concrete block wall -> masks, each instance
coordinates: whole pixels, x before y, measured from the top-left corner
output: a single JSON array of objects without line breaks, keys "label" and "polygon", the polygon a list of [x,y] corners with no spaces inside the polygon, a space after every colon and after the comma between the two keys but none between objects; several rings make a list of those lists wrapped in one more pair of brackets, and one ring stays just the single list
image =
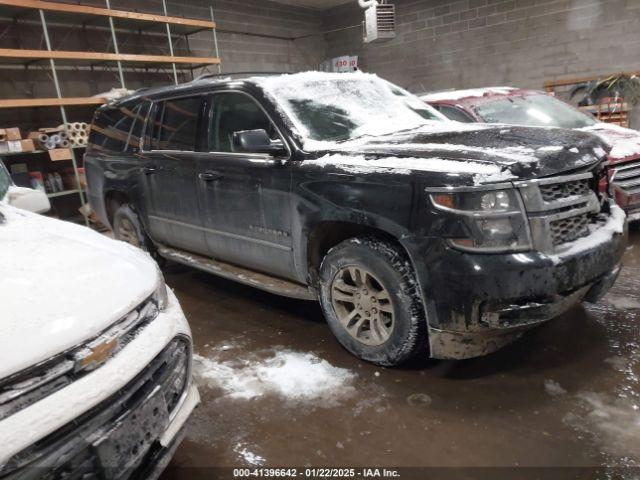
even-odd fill
[{"label": "concrete block wall", "polygon": [[[331,57],[346,54],[359,54],[363,69],[377,73],[415,92],[440,89],[498,85],[512,85],[541,89],[546,80],[595,75],[625,71],[640,71],[640,0],[389,0],[397,6],[397,38],[384,43],[363,45],[360,28],[351,28],[326,35],[327,55]],[[355,1],[327,12],[324,18],[326,31],[359,24],[363,18],[363,13]]]}]

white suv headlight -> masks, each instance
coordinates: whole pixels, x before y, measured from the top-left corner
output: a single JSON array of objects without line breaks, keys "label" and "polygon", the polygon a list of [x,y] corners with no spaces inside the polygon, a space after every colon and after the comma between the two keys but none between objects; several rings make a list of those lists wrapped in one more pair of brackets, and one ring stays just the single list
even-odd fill
[{"label": "white suv headlight", "polygon": [[164,277],[159,267],[158,268],[156,264],[157,270],[157,275],[158,277],[156,290],[153,292],[152,298],[160,311],[165,310],[168,305],[168,297],[167,288]]}]

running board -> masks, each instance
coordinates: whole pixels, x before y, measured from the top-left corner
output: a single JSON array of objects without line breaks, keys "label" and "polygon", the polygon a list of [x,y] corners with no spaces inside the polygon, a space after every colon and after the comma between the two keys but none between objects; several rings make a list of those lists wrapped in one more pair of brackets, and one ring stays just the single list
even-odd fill
[{"label": "running board", "polygon": [[311,300],[317,301],[317,297],[312,290],[307,287],[300,284],[282,279],[210,258],[182,251],[167,247],[161,246],[157,250],[162,257],[172,261],[196,268],[203,271],[269,292],[275,294],[298,299]]}]

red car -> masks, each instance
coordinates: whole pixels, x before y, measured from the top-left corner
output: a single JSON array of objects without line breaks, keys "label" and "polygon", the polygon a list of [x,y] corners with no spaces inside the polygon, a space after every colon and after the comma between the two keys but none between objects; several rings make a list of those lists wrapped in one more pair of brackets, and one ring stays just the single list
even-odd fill
[{"label": "red car", "polygon": [[630,220],[640,220],[640,132],[615,125],[599,122],[591,116],[544,92],[506,87],[494,87],[478,89],[450,91],[421,95],[420,98],[452,120],[467,123],[471,122],[512,124],[532,126],[566,128],[592,132],[599,135],[613,146],[609,156],[609,180],[617,202],[620,206],[626,210]]}]

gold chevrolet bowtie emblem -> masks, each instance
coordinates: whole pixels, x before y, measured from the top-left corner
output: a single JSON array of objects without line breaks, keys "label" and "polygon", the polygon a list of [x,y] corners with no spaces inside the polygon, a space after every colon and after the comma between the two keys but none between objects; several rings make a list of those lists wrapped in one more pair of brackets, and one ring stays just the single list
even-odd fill
[{"label": "gold chevrolet bowtie emblem", "polygon": [[111,355],[118,345],[118,338],[113,338],[109,340],[87,348],[87,354],[80,356],[76,362],[76,370],[83,370],[87,369],[92,370],[96,368],[106,361]]}]

